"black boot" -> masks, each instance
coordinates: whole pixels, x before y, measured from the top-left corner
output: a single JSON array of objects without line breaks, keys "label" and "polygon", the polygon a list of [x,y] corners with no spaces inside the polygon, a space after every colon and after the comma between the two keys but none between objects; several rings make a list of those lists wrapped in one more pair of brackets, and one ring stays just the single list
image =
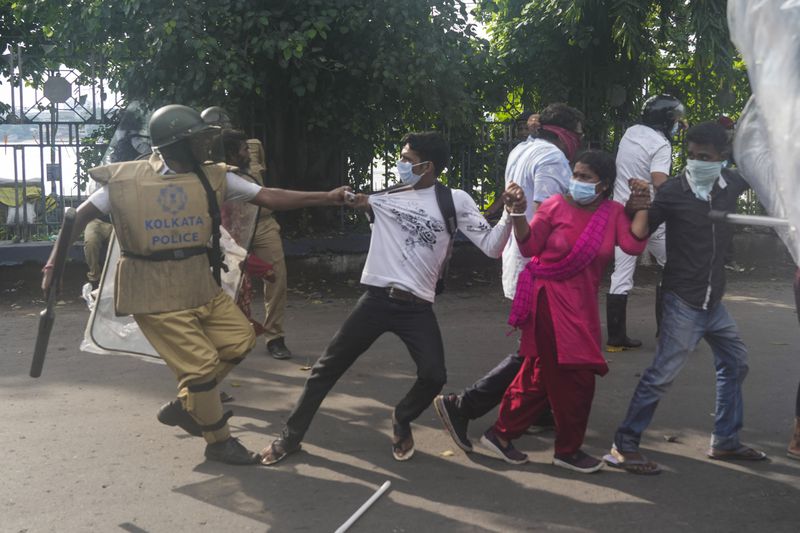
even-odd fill
[{"label": "black boot", "polygon": [[178,426],[191,435],[198,437],[202,435],[201,427],[183,407],[180,399],[176,399],[162,406],[157,415],[158,422],[170,426]]},{"label": "black boot", "polygon": [[617,352],[632,348],[640,347],[642,343],[639,340],[628,338],[626,332],[626,317],[627,295],[623,294],[607,294],[607,322],[608,334],[606,351],[611,352]]}]

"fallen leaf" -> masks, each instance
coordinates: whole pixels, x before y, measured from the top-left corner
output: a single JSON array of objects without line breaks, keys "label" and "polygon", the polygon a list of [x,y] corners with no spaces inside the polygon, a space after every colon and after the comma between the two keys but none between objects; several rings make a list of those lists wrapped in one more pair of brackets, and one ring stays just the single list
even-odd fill
[{"label": "fallen leaf", "polygon": [[664,437],[663,437],[666,442],[675,443],[679,442],[678,441],[678,437],[673,435],[664,435]]},{"label": "fallen leaf", "polygon": [[230,385],[233,387],[241,387],[241,383],[240,382],[232,381],[231,380]]},{"label": "fallen leaf", "polygon": [[455,455],[455,453],[451,450],[445,450],[447,451],[443,451],[440,455],[444,457],[450,457]]},{"label": "fallen leaf", "polygon": [[306,366],[299,367],[301,371],[308,371],[313,367],[306,365]]}]

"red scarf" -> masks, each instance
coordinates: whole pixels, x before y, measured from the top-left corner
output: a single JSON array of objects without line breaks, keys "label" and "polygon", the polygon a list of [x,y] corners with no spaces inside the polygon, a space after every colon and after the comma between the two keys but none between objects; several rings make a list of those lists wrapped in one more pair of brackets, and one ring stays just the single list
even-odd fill
[{"label": "red scarf", "polygon": [[541,128],[555,134],[563,144],[565,148],[567,157],[571,162],[574,157],[581,142],[580,137],[574,132],[558,126],[549,125],[545,125]]},{"label": "red scarf", "polygon": [[611,209],[611,201],[607,200],[602,202],[589,221],[567,256],[555,263],[549,264],[541,264],[538,257],[533,257],[519,275],[508,323],[515,328],[523,327],[530,319],[534,296],[533,289],[535,277],[560,281],[573,277],[585,268],[595,259],[604,239],[605,229],[609,220]]}]

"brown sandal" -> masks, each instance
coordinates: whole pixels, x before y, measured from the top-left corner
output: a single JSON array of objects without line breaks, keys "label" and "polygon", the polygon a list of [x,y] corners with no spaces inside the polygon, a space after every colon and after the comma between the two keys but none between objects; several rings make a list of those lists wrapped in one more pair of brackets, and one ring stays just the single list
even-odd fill
[{"label": "brown sandal", "polygon": [[656,463],[647,459],[644,455],[639,452],[620,452],[616,447],[612,447],[611,452],[602,458],[609,466],[622,469],[629,473],[637,475],[657,475],[661,473],[661,467]]},{"label": "brown sandal", "polygon": [[754,449],[745,445],[741,445],[737,449],[731,450],[725,450],[714,448],[710,448],[707,453],[708,457],[715,460],[728,460],[751,461],[756,461],[765,460],[767,457],[766,453]]},{"label": "brown sandal", "polygon": [[414,455],[414,442],[412,433],[409,425],[397,423],[393,415],[392,419],[393,433],[392,453],[395,460],[400,461],[407,461]]}]

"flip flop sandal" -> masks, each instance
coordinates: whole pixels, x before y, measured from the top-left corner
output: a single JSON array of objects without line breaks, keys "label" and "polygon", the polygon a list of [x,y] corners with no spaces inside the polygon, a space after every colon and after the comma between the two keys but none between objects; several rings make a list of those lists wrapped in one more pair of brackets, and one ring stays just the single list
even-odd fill
[{"label": "flip flop sandal", "polygon": [[261,464],[269,466],[279,462],[289,455],[297,452],[302,448],[301,444],[298,444],[293,447],[288,447],[285,439],[277,439],[270,444],[270,446],[266,448],[260,453],[261,457]]},{"label": "flip flop sandal", "polygon": [[759,451],[747,446],[743,445],[734,450],[724,450],[712,448],[708,450],[707,455],[710,458],[716,460],[728,460],[751,461],[756,461],[765,460],[767,457],[766,453]]},{"label": "flip flop sandal", "polygon": [[661,473],[661,467],[656,463],[647,459],[643,454],[640,459],[626,459],[624,455],[615,448],[612,448],[609,454],[607,454],[602,458],[608,465],[614,468],[622,469],[629,473],[636,475],[657,475]]},{"label": "flip flop sandal", "polygon": [[[400,440],[392,443],[392,453],[395,460],[400,461],[407,461],[413,456],[415,448],[412,434],[410,426],[397,423],[392,416],[393,436]],[[406,446],[410,440],[410,447],[406,448]]]}]

